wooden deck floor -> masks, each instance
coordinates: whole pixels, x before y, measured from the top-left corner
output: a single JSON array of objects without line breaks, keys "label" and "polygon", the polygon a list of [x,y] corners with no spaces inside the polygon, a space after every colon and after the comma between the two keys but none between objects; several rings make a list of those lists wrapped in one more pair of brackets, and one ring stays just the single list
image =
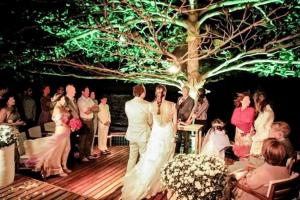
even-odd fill
[{"label": "wooden deck floor", "polygon": [[[42,181],[41,177],[37,176],[37,174],[33,175],[30,173],[23,173],[17,176],[13,184],[4,188],[0,189],[0,200],[5,199],[88,199],[117,200],[120,198],[121,193],[122,181],[125,174],[128,158],[128,146],[115,146],[110,148],[111,154],[109,155],[102,156],[96,160],[88,162],[82,162],[75,165],[70,175],[66,177],[60,177],[56,176],[50,177],[46,180],[46,183]],[[25,185],[36,184],[38,185],[27,191],[10,189],[13,188],[17,188],[21,185]],[[167,200],[167,193],[159,193],[151,200]],[[28,175],[32,177],[40,179],[41,180],[37,180],[27,177]],[[60,194],[62,197],[57,198]]]},{"label": "wooden deck floor", "polygon": [[[128,159],[128,154],[129,150],[128,146],[115,146],[110,148],[111,154],[103,156],[93,161],[77,163],[72,169],[71,167],[72,173],[66,177],[53,176],[44,181],[39,174],[26,171],[24,171],[17,175],[13,184],[3,188],[0,188],[0,200],[15,199],[84,199],[118,200],[120,198],[123,178],[124,177]],[[176,200],[176,197],[165,193],[160,193],[151,199],[154,200]]]}]

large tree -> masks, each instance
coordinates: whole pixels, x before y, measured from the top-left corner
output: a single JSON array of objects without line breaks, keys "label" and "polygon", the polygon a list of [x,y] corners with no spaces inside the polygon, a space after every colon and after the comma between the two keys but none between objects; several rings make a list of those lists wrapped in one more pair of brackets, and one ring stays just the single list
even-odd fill
[{"label": "large tree", "polygon": [[300,77],[300,28],[300,0],[294,0],[76,0],[62,1],[52,1],[51,6],[38,10],[26,10],[28,19],[34,18],[36,25],[22,29],[20,34],[34,28],[26,37],[24,44],[10,51],[1,59],[6,61],[6,67],[20,67],[24,70],[34,73],[95,79],[115,79],[127,81],[147,83],[161,83],[181,88],[183,84],[188,84],[195,89],[201,87],[205,82],[219,80],[223,76],[235,71],[245,71],[262,75],[274,75]]}]

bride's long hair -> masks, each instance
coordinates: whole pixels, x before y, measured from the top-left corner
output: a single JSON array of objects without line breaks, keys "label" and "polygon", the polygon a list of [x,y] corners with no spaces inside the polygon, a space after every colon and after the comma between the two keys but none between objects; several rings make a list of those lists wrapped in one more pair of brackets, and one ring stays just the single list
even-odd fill
[{"label": "bride's long hair", "polygon": [[155,98],[157,105],[157,115],[160,115],[161,113],[161,105],[163,100],[165,99],[167,91],[166,87],[163,85],[158,85],[157,87],[156,85],[155,94]]}]

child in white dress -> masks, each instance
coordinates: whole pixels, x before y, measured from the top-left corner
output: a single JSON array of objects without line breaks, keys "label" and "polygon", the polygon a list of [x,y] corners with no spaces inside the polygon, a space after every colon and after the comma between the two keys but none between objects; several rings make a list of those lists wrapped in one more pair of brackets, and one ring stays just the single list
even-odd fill
[{"label": "child in white dress", "polygon": [[224,128],[225,125],[223,121],[219,119],[216,119],[212,121],[212,126],[208,131],[204,139],[202,147],[201,154],[219,157],[219,158],[224,159],[225,157],[225,151],[226,147],[230,146],[230,142]]}]

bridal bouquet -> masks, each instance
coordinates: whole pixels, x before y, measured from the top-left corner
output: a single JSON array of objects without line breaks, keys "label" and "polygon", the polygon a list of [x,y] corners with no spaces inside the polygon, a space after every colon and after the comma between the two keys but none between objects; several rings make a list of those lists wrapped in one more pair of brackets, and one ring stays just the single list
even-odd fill
[{"label": "bridal bouquet", "polygon": [[0,148],[7,147],[5,146],[10,146],[12,144],[16,142],[17,138],[17,131],[13,128],[11,126],[5,125],[0,125]]},{"label": "bridal bouquet", "polygon": [[73,132],[78,130],[82,127],[82,123],[80,119],[76,118],[73,118],[69,121],[69,125],[71,129]]},{"label": "bridal bouquet", "polygon": [[225,165],[224,161],[218,158],[204,155],[190,154],[179,154],[172,160],[167,163],[163,168],[161,172],[161,177],[163,185],[177,193],[179,199],[184,200],[204,200],[209,199],[211,200],[220,198],[224,189],[226,184],[226,180],[228,176],[228,171]]}]

